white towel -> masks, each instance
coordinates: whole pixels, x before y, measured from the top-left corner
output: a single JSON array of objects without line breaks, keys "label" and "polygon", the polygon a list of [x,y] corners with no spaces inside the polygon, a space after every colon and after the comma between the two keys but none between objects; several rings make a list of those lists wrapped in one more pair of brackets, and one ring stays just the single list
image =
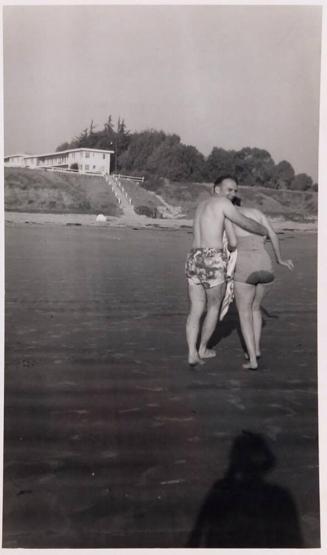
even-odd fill
[{"label": "white towel", "polygon": [[234,282],[233,277],[235,269],[237,257],[237,249],[232,252],[228,251],[228,258],[226,276],[226,289],[224,299],[223,299],[220,311],[219,321],[222,321],[225,316],[228,312],[229,306],[232,302],[234,298]]}]

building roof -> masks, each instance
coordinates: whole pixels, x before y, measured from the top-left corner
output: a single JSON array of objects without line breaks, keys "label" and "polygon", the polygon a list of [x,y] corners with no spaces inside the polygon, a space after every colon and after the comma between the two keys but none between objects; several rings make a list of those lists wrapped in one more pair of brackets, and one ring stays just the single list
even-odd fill
[{"label": "building roof", "polygon": [[82,151],[86,151],[104,153],[114,153],[114,150],[96,149],[86,147],[82,147],[80,148],[70,149],[66,150],[43,154],[23,155],[27,158],[43,157],[50,156],[56,156],[72,152]]},{"label": "building roof", "polygon": [[21,154],[23,153],[19,153],[17,154],[5,155],[4,158],[22,157],[24,157],[29,156],[29,155],[25,153]]}]

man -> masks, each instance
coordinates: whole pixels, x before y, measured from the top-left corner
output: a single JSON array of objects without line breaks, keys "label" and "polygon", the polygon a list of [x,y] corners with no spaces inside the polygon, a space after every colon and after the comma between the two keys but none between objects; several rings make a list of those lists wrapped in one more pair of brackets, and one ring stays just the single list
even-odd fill
[{"label": "man", "polygon": [[[236,178],[231,175],[223,175],[215,181],[212,197],[201,202],[196,209],[193,227],[194,238],[192,248],[187,257],[185,268],[186,276],[188,280],[188,286],[190,302],[190,309],[186,326],[186,334],[188,346],[188,361],[191,366],[204,363],[204,359],[210,358],[216,355],[215,351],[207,348],[207,344],[215,328],[225,289],[225,276],[227,260],[223,250],[223,233],[225,229],[228,235],[228,226],[233,222],[246,230],[263,236],[268,233],[265,227],[251,219],[243,216],[231,202],[236,195],[238,182]],[[207,312],[203,323],[199,351],[196,346],[199,332],[200,319],[207,307]]]}]

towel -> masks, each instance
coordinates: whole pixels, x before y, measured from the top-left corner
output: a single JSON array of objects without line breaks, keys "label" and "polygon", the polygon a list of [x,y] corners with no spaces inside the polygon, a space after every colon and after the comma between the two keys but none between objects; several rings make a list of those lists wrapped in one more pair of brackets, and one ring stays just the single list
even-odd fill
[{"label": "towel", "polygon": [[223,242],[224,246],[224,249],[226,253],[228,258],[226,276],[226,289],[223,301],[220,310],[219,321],[222,321],[225,316],[228,312],[229,306],[232,302],[234,298],[234,282],[233,278],[236,264],[237,256],[237,249],[232,252],[228,251],[227,246],[227,241],[225,236]]}]

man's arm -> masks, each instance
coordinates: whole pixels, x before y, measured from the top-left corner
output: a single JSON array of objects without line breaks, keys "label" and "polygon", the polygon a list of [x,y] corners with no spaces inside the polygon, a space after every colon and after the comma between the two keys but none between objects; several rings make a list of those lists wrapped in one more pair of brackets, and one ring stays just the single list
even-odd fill
[{"label": "man's arm", "polygon": [[231,221],[226,218],[224,223],[225,227],[226,236],[227,236],[228,245],[228,249],[231,251],[235,250],[237,247],[237,240],[233,225]]},{"label": "man's arm", "polygon": [[223,211],[225,216],[231,221],[247,231],[252,232],[252,233],[265,236],[268,235],[268,230],[261,224],[253,220],[242,215],[234,205],[228,199],[224,199],[223,206]]}]

